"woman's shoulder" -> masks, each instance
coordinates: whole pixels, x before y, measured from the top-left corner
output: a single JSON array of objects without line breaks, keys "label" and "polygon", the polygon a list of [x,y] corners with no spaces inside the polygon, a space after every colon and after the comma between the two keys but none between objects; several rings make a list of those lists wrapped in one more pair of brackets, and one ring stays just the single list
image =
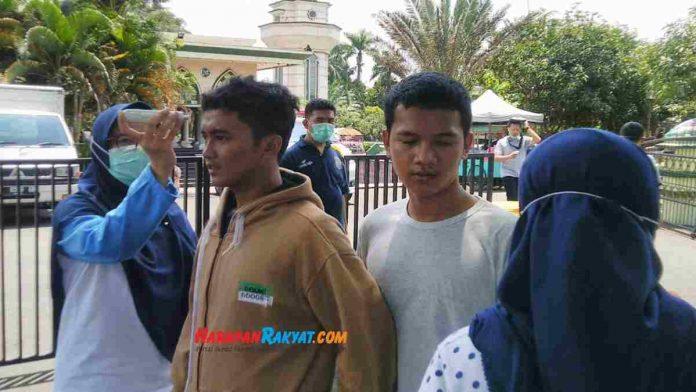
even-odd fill
[{"label": "woman's shoulder", "polygon": [[[451,334],[440,343],[437,350],[440,355],[444,358],[451,358],[458,361],[462,355],[467,358],[471,357],[473,358],[481,355],[474,345],[469,335],[469,327],[467,326],[458,330]],[[467,361],[461,361],[465,363]]]},{"label": "woman's shoulder", "polygon": [[451,334],[440,343],[427,369],[422,382],[420,392],[426,392],[439,390],[448,392],[471,391],[488,391],[480,353],[475,347],[469,336],[469,328],[465,327]]}]

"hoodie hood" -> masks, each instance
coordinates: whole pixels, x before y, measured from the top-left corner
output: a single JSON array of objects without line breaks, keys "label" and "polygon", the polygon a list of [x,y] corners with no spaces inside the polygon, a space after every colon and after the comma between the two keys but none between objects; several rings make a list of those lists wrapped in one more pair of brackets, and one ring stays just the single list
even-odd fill
[{"label": "hoodie hood", "polygon": [[[239,208],[235,212],[236,217],[243,216],[246,225],[252,224],[253,222],[264,219],[270,212],[280,205],[304,200],[312,203],[323,210],[323,205],[320,198],[315,194],[312,188],[310,179],[305,175],[282,168],[280,168],[282,178],[284,183],[289,183],[294,185],[290,188],[284,189],[280,191],[269,194],[260,198],[253,202]],[[225,212],[225,207],[234,194],[229,188],[225,188],[221,197],[220,203],[218,204],[215,217],[212,223],[211,232],[218,232],[222,224]],[[234,219],[230,223],[228,230],[232,230]]]},{"label": "hoodie hood", "polygon": [[[236,209],[226,231],[233,234],[233,239],[230,246],[223,251],[223,255],[242,243],[245,227],[264,219],[273,213],[278,206],[301,201],[308,201],[323,210],[324,208],[320,198],[313,192],[310,179],[303,174],[280,168],[283,183],[290,183],[291,187],[264,196],[251,203]],[[215,216],[201,238],[201,246],[204,246],[211,234],[218,235],[225,219],[225,208],[234,196],[233,192],[229,188],[225,188],[221,197]]]}]

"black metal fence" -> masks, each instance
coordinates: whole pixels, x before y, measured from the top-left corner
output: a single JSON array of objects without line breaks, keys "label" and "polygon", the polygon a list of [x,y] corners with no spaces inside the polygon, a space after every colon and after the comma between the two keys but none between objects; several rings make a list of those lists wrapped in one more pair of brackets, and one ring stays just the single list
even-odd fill
[{"label": "black metal fence", "polygon": [[51,209],[61,200],[76,191],[77,177],[89,160],[55,160],[51,161],[3,161],[0,170],[0,281],[0,329],[2,333],[0,344],[0,364],[12,364],[32,360],[38,360],[52,357],[54,352],[52,339],[50,281],[50,215],[45,212]]},{"label": "black metal fence", "polygon": [[[0,161],[0,366],[50,358],[54,356],[54,349],[50,284],[51,216],[56,204],[76,191],[79,176],[89,163],[89,159],[22,161]],[[210,179],[201,157],[179,157],[177,163],[183,173],[180,182],[181,197],[177,201],[199,234],[210,213]]]},{"label": "black metal fence", "polygon": [[[364,217],[374,210],[384,205],[407,197],[407,190],[400,181],[394,170],[392,161],[385,155],[370,156],[360,155],[346,156],[346,162],[353,191],[353,195],[347,207],[346,216],[347,231],[355,249],[357,245],[358,228]],[[492,201],[493,191],[493,175],[494,171],[493,154],[469,154],[468,158],[462,161],[462,166],[460,182],[470,193],[485,197],[488,201]]]},{"label": "black metal fence", "polygon": [[[56,204],[76,191],[78,178],[89,163],[89,159],[21,161],[0,161],[0,294],[0,366],[52,358],[55,353],[52,318],[52,303],[50,285],[51,216]],[[387,156],[346,156],[353,189],[353,196],[347,208],[348,234],[356,244],[359,223],[368,213],[381,206],[405,198],[407,191],[394,172],[392,163]],[[181,196],[177,201],[187,215],[196,232],[200,234],[219,198],[211,188],[209,175],[200,156],[184,156],[177,159],[182,175],[179,183]],[[462,163],[461,183],[471,192],[492,201],[493,167],[492,154],[472,155]]]}]

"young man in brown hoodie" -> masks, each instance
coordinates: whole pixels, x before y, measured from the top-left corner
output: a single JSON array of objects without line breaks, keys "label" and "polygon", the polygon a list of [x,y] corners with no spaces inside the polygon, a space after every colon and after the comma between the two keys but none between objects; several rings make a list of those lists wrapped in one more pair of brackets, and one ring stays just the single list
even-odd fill
[{"label": "young man in brown hoodie", "polygon": [[[324,213],[320,199],[313,193],[309,179],[301,174],[279,168],[278,162],[286,148],[295,119],[296,98],[283,86],[246,79],[236,79],[203,96],[203,135],[206,142],[204,154],[214,187],[225,187],[216,216],[212,217],[199,242],[193,281],[191,285],[189,311],[172,364],[174,391],[329,391],[336,371],[339,391],[392,391],[395,383],[395,336],[393,320],[376,283],[354,252],[347,237],[334,219]],[[331,335],[321,331],[336,331],[347,340],[341,344],[319,344]]]}]

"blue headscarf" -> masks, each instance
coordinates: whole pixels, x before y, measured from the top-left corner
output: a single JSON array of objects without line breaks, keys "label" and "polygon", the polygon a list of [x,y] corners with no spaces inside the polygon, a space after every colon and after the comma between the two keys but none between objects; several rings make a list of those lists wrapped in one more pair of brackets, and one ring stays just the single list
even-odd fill
[{"label": "blue headscarf", "polygon": [[[687,303],[668,294],[658,283],[663,268],[653,245],[655,226],[624,210],[622,206],[645,218],[659,221],[659,198],[658,181],[650,160],[639,147],[609,132],[587,129],[577,129],[559,133],[540,144],[528,157],[521,173],[519,193],[521,208],[530,207],[520,217],[512,237],[508,267],[498,287],[499,304],[476,315],[470,327],[470,337],[482,356],[486,376],[491,391],[563,391],[693,391],[696,387],[696,311]],[[564,191],[585,192],[602,198],[579,194],[562,194],[540,199],[546,195]]]},{"label": "blue headscarf", "polygon": [[[164,219],[170,222],[169,226],[160,225],[135,258],[121,262],[131,291],[138,316],[158,350],[166,358],[171,360],[188,310],[188,291],[196,242],[196,237],[185,215],[178,205],[173,203]],[[65,297],[62,272],[57,256],[59,250],[56,244],[63,237],[62,228],[75,218],[86,215],[104,215],[118,206],[127,194],[128,187],[113,177],[104,166],[109,164],[107,140],[121,110],[128,109],[151,109],[147,104],[137,103],[115,105],[100,114],[95,121],[91,140],[103,148],[92,147],[92,161],[79,179],[77,192],[58,204],[53,217],[53,237],[51,261],[52,269],[52,294],[54,302],[54,334],[57,330]]]}]

